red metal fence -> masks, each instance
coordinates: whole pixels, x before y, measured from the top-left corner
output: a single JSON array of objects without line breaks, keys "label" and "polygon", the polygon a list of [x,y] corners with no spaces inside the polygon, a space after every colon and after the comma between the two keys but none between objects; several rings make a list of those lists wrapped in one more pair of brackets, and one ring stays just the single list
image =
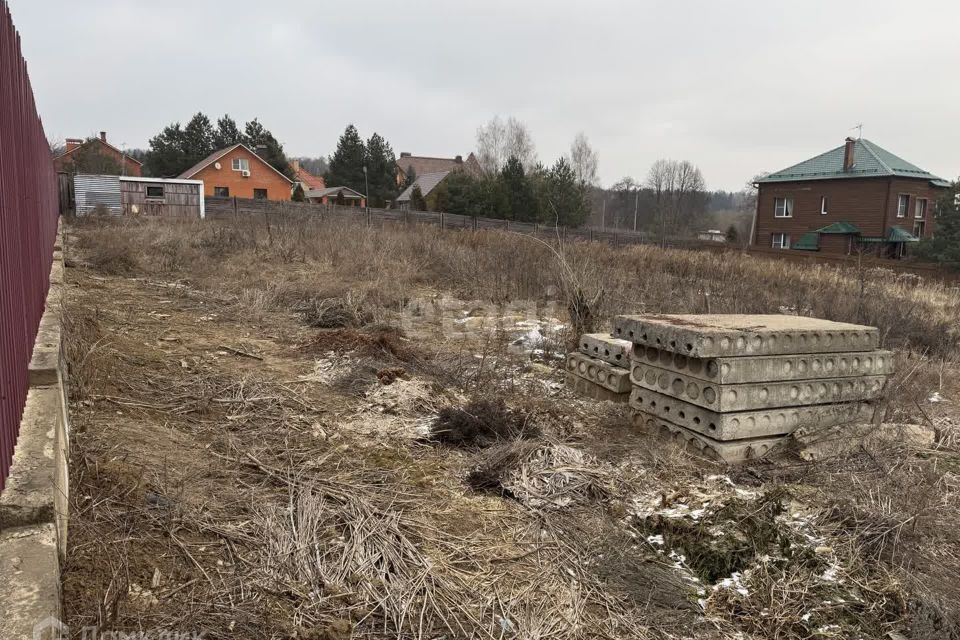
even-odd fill
[{"label": "red metal fence", "polygon": [[41,121],[37,113],[25,62],[21,54],[20,43],[6,0],[0,0],[0,492],[4,486],[11,462],[27,393],[29,364],[48,289],[58,218],[56,178]]}]

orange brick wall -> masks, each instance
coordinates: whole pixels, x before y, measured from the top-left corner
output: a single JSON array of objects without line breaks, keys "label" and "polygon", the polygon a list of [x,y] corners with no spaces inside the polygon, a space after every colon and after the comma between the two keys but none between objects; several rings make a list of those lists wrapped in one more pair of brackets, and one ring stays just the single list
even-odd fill
[{"label": "orange brick wall", "polygon": [[[219,170],[215,168],[215,162],[209,165],[189,178],[204,180],[204,191],[206,196],[213,196],[215,187],[228,187],[230,197],[253,198],[255,188],[266,188],[268,200],[290,200],[292,184],[252,153],[242,148],[237,148],[218,160],[221,166]],[[249,161],[250,177],[242,177],[241,172],[232,170],[233,158],[245,158]]]}]

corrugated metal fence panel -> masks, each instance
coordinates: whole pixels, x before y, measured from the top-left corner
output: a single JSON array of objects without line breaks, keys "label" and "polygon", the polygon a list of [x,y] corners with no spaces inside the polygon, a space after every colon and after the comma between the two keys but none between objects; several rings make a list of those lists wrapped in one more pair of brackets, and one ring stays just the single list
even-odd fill
[{"label": "corrugated metal fence panel", "polygon": [[99,211],[112,215],[121,216],[122,212],[119,176],[83,174],[79,174],[74,177],[76,210],[77,215],[85,215]]},{"label": "corrugated metal fence panel", "polygon": [[0,492],[9,472],[28,388],[28,368],[49,285],[49,277],[58,220],[58,198],[57,181],[42,124],[37,114],[31,87],[19,41],[6,0],[0,0]]}]

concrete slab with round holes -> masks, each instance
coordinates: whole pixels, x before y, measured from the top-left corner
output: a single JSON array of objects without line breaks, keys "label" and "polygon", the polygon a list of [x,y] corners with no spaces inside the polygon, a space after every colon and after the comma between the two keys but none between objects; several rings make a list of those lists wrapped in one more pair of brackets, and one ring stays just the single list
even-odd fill
[{"label": "concrete slab with round holes", "polygon": [[642,412],[634,412],[633,417],[634,426],[652,434],[684,446],[692,452],[712,460],[733,464],[759,458],[767,454],[777,445],[786,440],[787,436],[777,436],[737,440],[724,442],[718,441],[670,422]]},{"label": "concrete slab with round holes", "polygon": [[630,395],[629,405],[635,409],[707,436],[718,441],[725,441],[788,434],[799,428],[820,429],[844,424],[869,422],[873,417],[875,406],[866,402],[789,407],[740,412],[718,413],[660,393],[635,386]]},{"label": "concrete slab with round holes", "polygon": [[630,396],[630,392],[617,393],[579,376],[573,373],[566,373],[566,386],[579,395],[597,401],[608,401],[618,403],[628,403]]},{"label": "concrete slab with round holes", "polygon": [[879,331],[874,327],[835,322],[814,318],[785,315],[729,315],[628,315],[615,317],[613,336],[639,344],[698,358],[729,356],[826,353],[852,351],[868,351],[878,348]]},{"label": "concrete slab with round holes", "polygon": [[886,376],[866,376],[842,378],[826,378],[802,381],[763,382],[742,384],[720,385],[658,367],[635,363],[630,372],[630,379],[634,385],[661,393],[719,413],[796,406],[850,402],[875,399],[882,394],[886,380]]},{"label": "concrete slab with round holes", "polygon": [[616,366],[602,360],[577,352],[572,352],[567,355],[566,371],[617,393],[629,393],[631,386],[628,369]]},{"label": "concrete slab with round holes", "polygon": [[609,334],[595,333],[591,334],[583,334],[580,338],[578,346],[580,352],[624,368],[628,368],[630,354],[633,344],[629,341],[612,338]]},{"label": "concrete slab with round holes", "polygon": [[695,358],[650,346],[634,345],[631,351],[632,366],[649,365],[719,384],[737,384],[758,382],[818,379],[822,377],[852,377],[868,375],[891,375],[894,370],[893,352],[881,350],[824,354],[808,354],[734,357]]}]

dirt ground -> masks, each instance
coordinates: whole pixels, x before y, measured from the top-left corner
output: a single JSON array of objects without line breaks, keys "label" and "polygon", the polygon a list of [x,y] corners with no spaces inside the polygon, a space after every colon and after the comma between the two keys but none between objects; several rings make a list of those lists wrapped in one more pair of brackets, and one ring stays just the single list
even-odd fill
[{"label": "dirt ground", "polygon": [[[626,407],[580,400],[564,388],[558,363],[568,332],[564,306],[534,303],[508,309],[462,299],[436,285],[405,291],[403,311],[365,319],[345,308],[278,308],[252,304],[249,297],[144,268],[109,270],[91,260],[81,242],[89,227],[70,230],[67,277],[72,426],[71,519],[63,592],[67,623],[78,639],[84,626],[117,631],[202,633],[204,638],[879,638],[960,638],[960,557],[960,428],[955,364],[937,368],[921,356],[902,354],[887,419],[925,423],[937,432],[934,446],[901,441],[866,442],[811,463],[787,449],[769,459],[731,468],[712,464],[634,430]],[[477,400],[499,401],[524,434],[491,446],[439,444],[430,429],[444,410],[479,414]],[[357,289],[357,280],[323,284]]]}]

